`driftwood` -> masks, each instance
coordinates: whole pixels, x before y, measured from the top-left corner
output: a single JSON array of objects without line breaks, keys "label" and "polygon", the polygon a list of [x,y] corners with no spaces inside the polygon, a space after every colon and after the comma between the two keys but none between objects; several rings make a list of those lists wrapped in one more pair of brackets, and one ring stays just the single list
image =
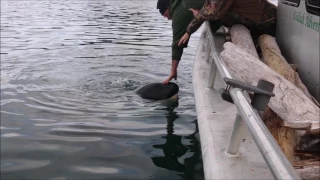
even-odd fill
[{"label": "driftwood", "polygon": [[[283,121],[273,110],[268,107],[264,114],[263,113],[263,118],[264,122],[273,136],[276,140],[286,156],[291,163],[295,162],[295,158],[294,149],[297,143],[295,130],[282,126]],[[287,62],[281,54],[280,50],[275,40],[272,36],[267,35],[263,35],[259,37],[259,44],[262,54],[263,58],[262,59],[265,64],[288,80],[289,81],[294,84],[297,85],[295,82],[295,72],[292,68]]]},{"label": "driftwood", "polygon": [[291,163],[295,162],[296,157],[295,159],[294,148],[297,143],[296,134],[295,130],[290,128],[286,127],[283,126],[283,121],[272,109],[268,107],[264,113],[262,118],[266,126],[277,142],[281,149],[283,151],[287,158]]},{"label": "driftwood", "polygon": [[234,76],[234,78],[245,82],[254,85],[256,85],[259,80],[262,79],[272,82],[275,86],[274,91],[275,97],[271,98],[269,103],[269,107],[275,112],[284,120],[283,125],[290,128],[297,129],[303,129],[307,130],[311,128],[314,128],[312,132],[314,133],[319,132],[319,123],[320,111],[319,107],[314,104],[304,93],[304,92],[259,60],[242,50],[238,47],[232,43],[227,42],[224,45],[225,50],[221,54],[222,57],[226,64],[228,68]]},{"label": "driftwood", "polygon": [[280,49],[277,44],[275,38],[269,35],[263,34],[265,35],[260,36],[259,39],[259,45],[261,49],[263,56],[263,62],[281,75],[294,84],[304,92],[306,96],[312,100],[315,104],[319,106],[319,104],[315,98],[310,94],[307,88],[302,82],[300,78],[298,73],[293,69],[291,65],[289,65],[285,58],[281,55],[281,53]]},{"label": "driftwood", "polygon": [[[319,158],[318,151],[314,151],[318,144],[319,137],[309,138],[313,135],[304,136],[299,138],[300,139],[297,148],[296,146],[295,135],[295,131],[289,128],[283,127],[279,123],[279,118],[270,108],[265,114],[266,124],[271,131],[272,134],[278,138],[277,140],[280,146],[288,158],[292,163],[296,169],[302,179],[311,180],[320,179]],[[319,106],[318,102],[311,95],[306,87],[302,82],[299,76],[300,75],[296,72],[297,68],[293,69],[292,65],[289,65],[286,60],[281,54],[280,48],[278,46],[274,37],[267,35],[262,35],[259,39],[259,44],[263,57],[263,62],[269,66],[272,69],[284,77],[289,81],[294,84],[303,91],[306,96]]]},{"label": "driftwood", "polygon": [[320,180],[320,163],[319,148],[317,148],[310,151],[306,151],[300,150],[295,152],[295,154],[298,158],[299,156],[299,160],[294,163],[293,162],[293,167],[296,169],[300,176],[303,180]]},{"label": "driftwood", "polygon": [[308,160],[304,161],[301,161],[298,163],[294,165],[295,169],[296,169],[300,176],[303,180],[320,180],[320,171],[319,169],[320,165],[320,161],[318,160]]},{"label": "driftwood", "polygon": [[[263,56],[263,60],[265,64],[266,64],[272,69],[284,77],[289,81],[294,84],[303,91],[306,96],[310,99],[319,107],[319,104],[315,98],[311,95],[306,87],[302,82],[300,78],[298,73],[293,69],[291,65],[288,64],[286,60],[281,54],[280,48],[278,46],[276,42],[274,37],[265,34],[265,35],[260,36],[259,41],[259,45],[261,49]],[[311,132],[314,133],[320,133],[315,131],[320,128],[318,127],[319,123],[313,123],[311,128]],[[273,116],[272,111],[268,110],[269,114],[266,115],[268,116]]]},{"label": "driftwood", "polygon": [[[283,127],[283,121],[274,111],[268,108],[264,113],[263,119],[268,129],[272,134],[286,156],[291,162],[297,170],[302,179],[309,180],[320,179],[319,158],[319,140],[318,136],[314,136],[311,134],[305,135],[298,140],[300,140],[298,145],[296,145],[296,132],[294,129]],[[297,67],[294,65],[289,65],[283,56],[282,56],[279,48],[273,37],[266,35],[264,35],[259,38],[259,44],[261,48],[263,61],[272,69],[302,90],[308,98],[312,99],[319,106],[314,98],[310,94],[302,82],[297,72]],[[249,31],[242,25],[234,25],[230,31],[232,42],[244,51],[251,55],[258,60],[259,57],[255,48]]]},{"label": "driftwood", "polygon": [[[262,118],[266,126],[275,139],[287,158],[290,162],[295,162],[294,148],[296,145],[296,140],[295,131],[292,129],[284,127],[282,125],[283,120],[275,113],[270,109],[268,107],[264,114],[263,118]],[[258,61],[259,57],[250,34],[250,32],[245,26],[241,25],[235,25],[231,28],[230,32],[232,43],[236,44],[237,46],[248,53],[254,57],[255,57]]]},{"label": "driftwood", "polygon": [[254,57],[258,59],[259,57],[253,42],[250,32],[245,26],[238,24],[237,25],[233,25],[231,29],[230,28],[231,41],[239,47],[244,50],[248,53]]},{"label": "driftwood", "polygon": [[295,64],[290,64],[290,67],[295,71],[297,71],[297,65]]}]

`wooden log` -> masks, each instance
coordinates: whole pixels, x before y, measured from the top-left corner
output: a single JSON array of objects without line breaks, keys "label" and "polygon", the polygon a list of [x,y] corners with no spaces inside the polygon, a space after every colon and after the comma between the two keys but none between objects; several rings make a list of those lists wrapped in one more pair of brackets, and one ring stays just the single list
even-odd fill
[{"label": "wooden log", "polygon": [[320,164],[320,159],[306,159],[308,160],[304,160],[298,161],[292,165],[298,169],[299,168],[303,168],[305,166],[319,166]]},{"label": "wooden log", "polygon": [[290,128],[286,127],[283,126],[283,121],[272,109],[268,107],[264,113],[263,116],[262,120],[263,120],[266,126],[277,142],[279,146],[284,153],[288,160],[292,163],[296,160],[294,152],[294,148],[297,144],[297,140],[295,130]]},{"label": "wooden log", "polygon": [[279,49],[274,37],[267,35],[263,35],[259,37],[259,45],[261,49],[263,57],[263,62],[269,66],[269,67],[277,72],[284,77],[293,84],[295,80],[294,73],[294,71],[281,54],[280,49]]},{"label": "wooden log", "polygon": [[[298,166],[300,176],[304,179],[312,180],[319,175],[319,167],[314,165],[316,161],[295,161],[295,155],[298,155],[300,157],[308,157],[314,159],[314,155],[307,153],[298,153],[293,150],[296,145],[296,135],[295,130],[282,126],[283,120],[274,112],[269,108],[265,112],[263,118],[264,122],[271,133],[288,159],[292,163],[297,167]],[[292,83],[304,91],[308,93],[305,94],[310,98],[312,97],[309,93],[307,89],[301,81],[299,76],[295,69],[292,67],[296,67],[288,64],[286,60],[282,56],[280,50],[277,45],[274,39],[270,36],[262,36],[259,40],[261,47],[264,62],[281,75],[285,77]],[[247,28],[242,25],[235,25],[231,28],[230,33],[232,42],[242,49],[254,57],[258,59],[259,58],[253,43],[250,33]]]},{"label": "wooden log", "polygon": [[[295,162],[295,158],[294,149],[297,143],[295,130],[282,126],[283,120],[272,110],[268,107],[263,116],[263,120],[267,127],[278,143],[284,153],[288,159],[291,163]],[[262,53],[263,59],[262,57],[263,62],[271,68],[292,83],[295,84],[295,73],[296,73],[283,57],[281,56],[281,52],[274,38],[268,35],[261,35],[258,42]]]},{"label": "wooden log", "polygon": [[[300,176],[303,180],[320,180],[320,161],[319,157],[315,157],[311,154],[309,155],[312,157],[308,157],[307,159],[296,161],[293,165],[293,166],[297,171]],[[307,157],[304,157],[302,158],[306,158]],[[305,155],[307,155],[306,153]]]},{"label": "wooden log", "polygon": [[300,176],[303,180],[320,180],[320,171],[319,167],[315,166],[310,166],[312,167],[305,167],[302,169],[297,169],[297,171]]},{"label": "wooden log", "polygon": [[[318,107],[320,106],[317,100],[311,95],[306,87],[302,82],[300,78],[298,73],[294,70],[282,55],[279,47],[276,42],[275,38],[269,35],[265,34],[261,36],[260,36],[258,42],[262,52],[263,58],[264,63],[266,64],[274,70],[284,77],[289,81],[294,84],[304,92],[306,96],[314,102]],[[320,133],[316,130],[319,129],[319,123],[313,123],[311,129],[312,133],[315,134]]]},{"label": "wooden log", "polygon": [[236,44],[239,47],[247,52],[254,57],[258,59],[259,57],[252,39],[250,32],[244,25],[236,24],[237,25],[233,25],[230,30],[231,39],[232,43]]},{"label": "wooden log", "polygon": [[299,167],[295,166],[296,169],[298,173],[303,180],[320,180],[320,161],[311,161],[309,162],[305,162]]},{"label": "wooden log", "polygon": [[312,123],[311,126],[310,130],[309,130],[311,134],[313,134],[320,135],[320,122],[314,122],[316,123]]},{"label": "wooden log", "polygon": [[[264,122],[271,133],[288,159],[298,170],[298,172],[302,179],[308,180],[312,180],[318,177],[319,179],[319,166],[314,165],[319,161],[314,161],[315,156],[312,154],[304,152],[304,153],[300,152],[298,153],[293,150],[296,145],[296,135],[295,130],[282,126],[283,120],[274,112],[269,108],[265,112],[263,118]],[[230,31],[232,42],[245,51],[254,57],[258,59],[259,58],[251,38],[250,33],[244,26],[240,25],[234,25]],[[289,71],[286,71],[293,77],[290,82],[296,85],[300,88],[303,89],[304,85],[301,81],[294,65],[289,65]],[[310,158],[312,159],[307,161],[303,160],[296,161],[296,156],[303,158]],[[266,45],[262,51],[263,55],[265,55],[265,49],[267,49]],[[270,61],[269,56],[264,56],[263,58]],[[278,47],[276,53],[281,55]],[[283,58],[285,65],[287,65],[285,59]],[[283,76],[286,76],[284,72]],[[299,86],[301,83],[303,86]],[[281,60],[280,65],[281,67]]]},{"label": "wooden log", "polygon": [[300,78],[298,73],[292,68],[291,67],[286,60],[282,55],[279,47],[276,42],[275,38],[269,35],[265,34],[261,36],[260,35],[258,42],[262,52],[263,58],[263,62],[288,80],[292,83],[293,83],[304,92],[306,96],[312,100],[318,107],[320,105],[319,104],[315,98],[311,95],[306,87],[302,82]]},{"label": "wooden log", "polygon": [[269,107],[281,117],[284,121],[283,126],[295,129],[310,129],[311,125],[315,124],[314,128],[315,131],[319,132],[319,122],[320,112],[319,107],[314,104],[304,93],[304,92],[269,67],[268,66],[251,55],[242,50],[238,47],[232,43],[228,42],[224,44],[225,50],[221,54],[222,57],[226,65],[231,72],[233,74],[234,78],[253,85],[256,85],[260,79],[266,80],[271,82],[275,85],[274,92],[276,97],[272,97],[269,103]]},{"label": "wooden log", "polygon": [[[263,118],[262,118],[266,126],[275,139],[287,158],[290,162],[294,162],[295,160],[294,148],[296,144],[296,140],[295,131],[292,129],[284,127],[282,127],[282,124],[283,120],[275,113],[270,109],[268,107],[264,114]],[[232,43],[236,44],[237,46],[251,55],[257,59],[259,59],[259,57],[253,42],[250,32],[245,26],[241,25],[235,25],[231,28],[230,32]]]},{"label": "wooden log", "polygon": [[297,67],[298,68],[296,64],[290,64],[290,67],[295,71],[297,71]]}]

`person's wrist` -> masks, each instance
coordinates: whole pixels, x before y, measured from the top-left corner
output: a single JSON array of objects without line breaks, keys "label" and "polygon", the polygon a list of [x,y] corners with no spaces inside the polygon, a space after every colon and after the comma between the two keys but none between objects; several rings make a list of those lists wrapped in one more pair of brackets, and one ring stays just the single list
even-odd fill
[{"label": "person's wrist", "polygon": [[190,37],[190,33],[191,34],[189,30],[186,30],[186,35],[187,33]]}]

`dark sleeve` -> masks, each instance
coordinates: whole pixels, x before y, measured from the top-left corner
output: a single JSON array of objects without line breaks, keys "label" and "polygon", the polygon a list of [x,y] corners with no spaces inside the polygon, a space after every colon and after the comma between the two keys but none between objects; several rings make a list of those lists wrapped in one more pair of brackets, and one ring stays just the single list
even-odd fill
[{"label": "dark sleeve", "polygon": [[192,21],[193,17],[192,12],[182,6],[180,6],[176,8],[172,19],[172,36],[173,34],[172,41],[172,60],[180,60],[182,56],[184,47],[185,48],[188,47],[189,39],[186,43],[179,46],[178,45],[179,42],[182,37],[186,32],[186,30],[190,22]]},{"label": "dark sleeve", "polygon": [[181,47],[182,48],[176,47],[172,47],[172,60],[175,60],[180,61],[183,53],[183,48]]},{"label": "dark sleeve", "polygon": [[204,21],[208,20],[210,21],[214,21],[219,19],[224,16],[227,11],[228,11],[232,4],[233,0],[208,0],[204,5],[199,12],[196,17],[192,20],[187,29],[188,34],[190,34],[190,35],[197,31]]}]

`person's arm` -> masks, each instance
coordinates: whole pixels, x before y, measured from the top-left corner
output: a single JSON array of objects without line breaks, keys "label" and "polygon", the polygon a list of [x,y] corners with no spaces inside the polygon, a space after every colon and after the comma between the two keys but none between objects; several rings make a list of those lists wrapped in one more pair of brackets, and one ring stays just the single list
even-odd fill
[{"label": "person's arm", "polygon": [[169,76],[163,83],[163,84],[167,84],[171,81],[170,80],[174,79],[177,80],[177,69],[180,61],[178,60],[172,60],[171,71]]},{"label": "person's arm", "polygon": [[209,20],[213,21],[222,18],[227,12],[230,8],[233,2],[233,0],[208,0],[194,18],[190,23],[187,29],[187,33],[190,35],[197,31],[200,27],[204,21]]},{"label": "person's arm", "polygon": [[176,81],[177,77],[177,69],[181,58],[183,53],[183,48],[181,47],[182,48],[176,47],[172,47],[172,58],[171,71],[169,76],[164,82],[163,80],[163,84],[167,84],[171,81],[169,80],[175,79]]}]

